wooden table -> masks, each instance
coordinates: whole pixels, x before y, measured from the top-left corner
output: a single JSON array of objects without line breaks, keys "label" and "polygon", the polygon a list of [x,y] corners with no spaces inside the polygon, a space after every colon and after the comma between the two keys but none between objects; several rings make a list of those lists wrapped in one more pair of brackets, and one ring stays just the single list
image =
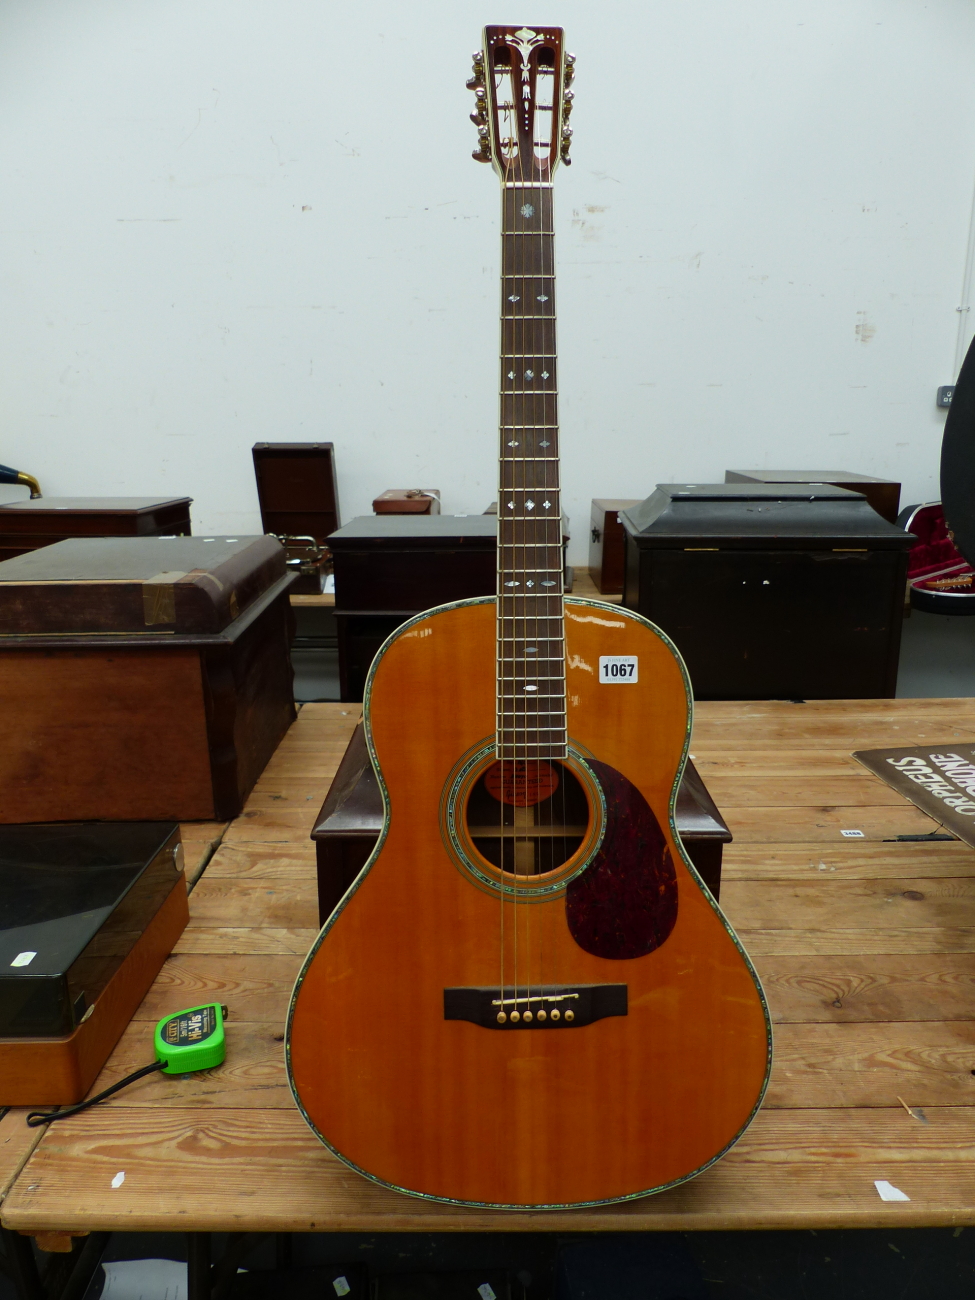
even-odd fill
[{"label": "wooden table", "polygon": [[[736,839],[726,852],[721,902],[759,968],[775,1020],[775,1066],[766,1103],[750,1130],[728,1156],[697,1179],[671,1191],[620,1206],[555,1213],[492,1212],[423,1202],[377,1187],[345,1168],[316,1141],[291,1103],[282,1057],[283,1026],[293,978],[317,928],[312,822],[359,713],[356,705],[306,705],[238,819],[229,826],[190,899],[191,923],[96,1085],[99,1089],[152,1058],[151,1029],[158,1017],[207,998],[230,1005],[227,1064],[215,1071],[181,1078],[150,1076],[103,1107],[28,1137],[19,1111],[0,1122],[0,1181],[3,1225],[27,1233],[109,1230],[267,1231],[744,1229],[962,1225],[975,1223],[975,858],[960,842],[889,843],[897,835],[929,832],[935,825],[849,757],[853,748],[975,739],[975,703],[968,699],[807,703],[708,703],[698,706],[692,752]],[[887,1180],[910,1197],[908,1202],[883,1202],[874,1180]],[[862,829],[864,840],[843,839],[841,829]]]}]

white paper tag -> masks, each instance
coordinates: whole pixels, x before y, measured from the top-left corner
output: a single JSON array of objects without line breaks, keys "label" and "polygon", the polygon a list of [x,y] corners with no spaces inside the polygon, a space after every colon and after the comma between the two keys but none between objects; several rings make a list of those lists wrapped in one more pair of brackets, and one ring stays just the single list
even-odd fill
[{"label": "white paper tag", "polygon": [[860,839],[865,838],[865,834],[862,830],[856,829],[841,829],[840,833],[843,837],[851,839]]},{"label": "white paper tag", "polygon": [[38,954],[34,951],[24,951],[17,955],[10,964],[11,967],[27,967]]},{"label": "white paper tag", "polygon": [[479,1294],[482,1298],[482,1300],[496,1300],[496,1294],[489,1283],[483,1283],[477,1289]]},{"label": "white paper tag", "polygon": [[125,1171],[119,1171],[113,1178],[111,1181],[111,1186],[116,1189],[124,1183],[125,1177]]},{"label": "white paper tag", "polygon": [[599,681],[603,684],[635,684],[638,680],[638,656],[619,655],[621,656],[599,656]]},{"label": "white paper tag", "polygon": [[343,1296],[347,1295],[351,1292],[351,1288],[345,1276],[339,1276],[333,1280],[332,1284],[335,1291],[338,1296]]},{"label": "white paper tag", "polygon": [[183,1262],[152,1258],[128,1261],[109,1262],[101,1265],[105,1278],[100,1300],[133,1300],[134,1296],[141,1300],[186,1300],[187,1290],[187,1265]]},{"label": "white paper tag", "polygon": [[888,1180],[875,1180],[874,1184],[877,1191],[882,1200],[888,1202],[909,1202],[911,1198],[902,1191],[894,1186]]}]

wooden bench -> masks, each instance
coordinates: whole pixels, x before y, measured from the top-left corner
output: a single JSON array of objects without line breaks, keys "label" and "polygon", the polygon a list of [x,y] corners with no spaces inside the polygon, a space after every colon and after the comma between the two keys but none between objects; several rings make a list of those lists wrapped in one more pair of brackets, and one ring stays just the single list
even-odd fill
[{"label": "wooden bench", "polygon": [[[853,748],[975,739],[975,701],[922,699],[806,703],[706,703],[698,706],[691,753],[736,839],[726,851],[721,903],[759,969],[775,1021],[775,1066],[765,1105],[750,1130],[726,1158],[695,1180],[666,1193],[617,1206],[556,1213],[491,1212],[426,1202],[385,1190],[350,1171],[320,1145],[297,1113],[289,1093],[283,1059],[283,1028],[293,980],[317,930],[315,852],[308,833],[360,712],[354,704],[305,705],[238,819],[228,826],[190,898],[191,923],[95,1086],[100,1089],[152,1058],[152,1027],[159,1017],[210,998],[230,1005],[227,1062],[214,1072],[180,1078],[151,1075],[106,1105],[40,1133],[26,1130],[22,1111],[0,1120],[0,1218],[6,1228],[29,1234],[107,1231],[658,1230],[966,1225],[975,1217],[975,854],[960,842],[891,842],[897,835],[927,833],[936,825],[850,758]],[[887,1203],[874,1184],[887,1180],[911,1199]],[[842,829],[861,829],[864,839],[844,839]]]}]

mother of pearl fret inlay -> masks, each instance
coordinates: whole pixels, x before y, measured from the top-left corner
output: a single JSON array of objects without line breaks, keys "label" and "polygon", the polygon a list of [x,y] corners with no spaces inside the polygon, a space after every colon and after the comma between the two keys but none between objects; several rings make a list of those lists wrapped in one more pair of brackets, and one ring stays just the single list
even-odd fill
[{"label": "mother of pearl fret inlay", "polygon": [[534,187],[516,172],[511,181],[521,193],[502,192],[502,264],[500,469],[498,499],[497,753],[503,758],[564,758],[567,739],[562,585],[564,564],[559,488],[558,435],[552,201],[547,174]]}]

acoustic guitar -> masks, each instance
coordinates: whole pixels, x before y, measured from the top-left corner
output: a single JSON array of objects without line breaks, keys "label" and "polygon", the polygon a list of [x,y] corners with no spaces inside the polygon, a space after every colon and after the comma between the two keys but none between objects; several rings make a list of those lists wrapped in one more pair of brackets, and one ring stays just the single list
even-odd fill
[{"label": "acoustic guitar", "polygon": [[286,1037],[289,1077],[299,1109],[323,1143],[348,1165],[377,1182],[411,1195],[483,1207],[550,1209],[613,1202],[662,1190],[698,1174],[732,1147],[758,1110],[770,1071],[770,1025],[761,987],[745,952],[683,850],[674,824],[674,805],[688,746],[692,703],[686,670],[672,642],[645,618],[612,604],[563,596],[557,413],[552,176],[568,152],[573,65],[559,28],[487,27],[472,79],[479,144],[474,157],[492,162],[502,182],[500,458],[497,597],[459,601],[411,618],[387,640],[372,665],[363,699],[366,736],[385,802],[384,831],[370,860],[324,926],[297,980]]}]

